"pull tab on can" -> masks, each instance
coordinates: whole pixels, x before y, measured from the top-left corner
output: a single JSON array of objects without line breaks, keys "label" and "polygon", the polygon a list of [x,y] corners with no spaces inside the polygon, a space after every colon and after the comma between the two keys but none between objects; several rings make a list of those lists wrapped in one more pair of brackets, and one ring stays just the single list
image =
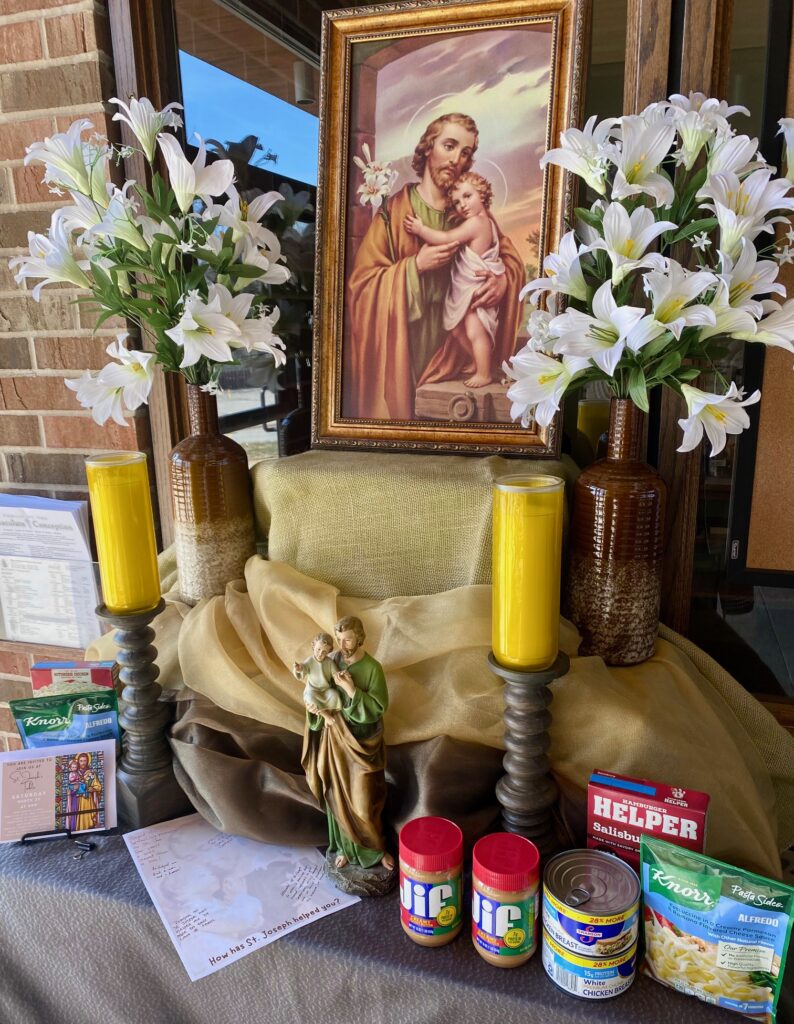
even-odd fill
[{"label": "pull tab on can", "polygon": [[588,902],[591,897],[591,893],[583,887],[576,887],[571,890],[565,899],[565,903],[569,906],[574,907],[578,907]]}]

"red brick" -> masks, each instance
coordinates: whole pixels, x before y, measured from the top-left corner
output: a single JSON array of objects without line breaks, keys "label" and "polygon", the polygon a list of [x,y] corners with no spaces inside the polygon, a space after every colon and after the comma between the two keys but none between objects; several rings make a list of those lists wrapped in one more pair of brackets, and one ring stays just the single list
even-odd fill
[{"label": "red brick", "polygon": [[[26,147],[52,134],[52,122],[50,118],[36,118],[34,119],[7,123],[0,125],[0,159],[5,160],[22,159],[25,155]],[[44,165],[37,165],[43,169]]]},{"label": "red brick", "polygon": [[[26,653],[15,651],[0,650],[0,673],[5,675],[22,676],[28,677],[31,663],[29,657]],[[2,690],[0,690],[0,700],[8,700],[9,698],[4,695]]]},{"label": "red brick", "polygon": [[[7,249],[27,249],[28,241],[28,232],[45,233],[50,225],[52,211],[40,210],[23,210],[0,214],[0,247]],[[51,200],[56,201],[58,197],[52,196]]]},{"label": "red brick", "polygon": [[10,452],[5,455],[9,481],[16,483],[38,483],[79,485],[85,483],[85,461],[83,455],[58,452],[50,453]]},{"label": "red brick", "polygon": [[45,168],[40,164],[32,164],[27,166],[13,168],[12,172],[14,184],[16,200],[18,204],[49,202],[59,199],[42,180]]},{"label": "red brick", "polygon": [[36,338],[34,342],[37,364],[40,369],[97,370],[105,366],[110,361],[105,350],[114,339],[107,337],[59,337],[57,338]]},{"label": "red brick", "polygon": [[0,678],[0,700],[8,701],[32,697],[33,693],[32,689],[32,685],[30,681],[14,680]]},{"label": "red brick", "polygon": [[47,287],[40,294],[40,301],[36,302],[29,293],[21,292],[17,295],[0,297],[0,332],[21,333],[62,330],[68,333],[76,328],[77,306],[73,301],[75,294],[57,289],[53,290]]},{"label": "red brick", "polygon": [[38,21],[27,21],[0,26],[0,64],[4,65],[40,59],[43,55]]},{"label": "red brick", "polygon": [[0,446],[24,447],[35,446],[41,446],[41,438],[39,428],[38,418],[33,416],[4,415],[0,413]]},{"label": "red brick", "polygon": [[[112,111],[109,115],[106,111],[96,112],[86,115],[87,119],[91,121],[94,127],[93,131],[98,133],[112,142],[120,142],[120,124],[111,119],[118,108],[113,105],[108,108]],[[76,118],[71,116],[56,116],[56,127],[58,132],[66,132]],[[86,138],[94,132],[89,132]]]},{"label": "red brick", "polygon": [[63,57],[86,53],[95,49],[95,43],[92,20],[86,12],[79,12],[59,17],[49,18],[44,21],[46,34],[48,51],[51,58]]},{"label": "red brick", "polygon": [[28,341],[24,338],[4,338],[0,335],[0,367],[7,369],[29,369],[31,365]]},{"label": "red brick", "polygon": [[80,409],[75,393],[66,388],[63,377],[32,376],[0,377],[0,409],[45,411],[53,409]]},{"label": "red brick", "polygon": [[136,447],[136,433],[133,420],[129,420],[129,426],[123,427],[111,420],[101,426],[97,424],[90,418],[59,416],[46,416],[44,421],[45,443],[48,448],[66,448],[121,450],[129,450]]},{"label": "red brick", "polygon": [[7,71],[0,74],[0,93],[3,99],[3,110],[7,112],[56,108],[69,108],[101,101],[104,95],[111,95],[106,91],[113,87],[112,74],[102,65],[93,61],[75,63],[56,63],[46,68]]},{"label": "red brick", "polygon": [[2,738],[4,745],[6,751],[14,751],[24,749],[21,741],[18,736],[4,736]]},{"label": "red brick", "polygon": [[16,725],[15,720],[9,708],[5,707],[0,707],[0,732],[10,733],[16,730]]},{"label": "red brick", "polygon": [[0,15],[5,15],[35,10],[50,9],[59,7],[64,5],[64,0],[0,0]]}]

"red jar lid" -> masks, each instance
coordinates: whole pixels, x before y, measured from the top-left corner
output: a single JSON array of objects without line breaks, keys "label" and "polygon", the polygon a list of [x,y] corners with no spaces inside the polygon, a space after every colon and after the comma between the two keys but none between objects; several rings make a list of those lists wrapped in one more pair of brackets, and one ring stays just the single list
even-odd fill
[{"label": "red jar lid", "polygon": [[411,820],[401,830],[399,836],[399,856],[409,867],[422,872],[433,873],[456,868],[461,865],[463,852],[463,838],[460,827],[445,818],[428,816]]},{"label": "red jar lid", "polygon": [[473,852],[473,874],[484,885],[499,891],[511,892],[520,891],[531,887],[538,883],[540,858],[538,849],[531,841],[521,836],[509,833],[496,833],[484,837],[475,844]]}]

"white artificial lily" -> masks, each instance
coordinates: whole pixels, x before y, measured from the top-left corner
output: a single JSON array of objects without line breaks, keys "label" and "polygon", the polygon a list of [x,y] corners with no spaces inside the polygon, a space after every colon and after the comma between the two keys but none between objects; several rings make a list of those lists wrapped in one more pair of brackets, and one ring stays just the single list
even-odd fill
[{"label": "white artificial lily", "polygon": [[25,165],[35,162],[42,162],[45,166],[44,181],[56,187],[61,186],[71,191],[92,197],[101,205],[107,204],[106,178],[108,147],[84,140],[83,133],[93,128],[92,122],[82,119],[74,122],[65,133],[59,133],[36,142],[26,148]]},{"label": "white artificial lily", "polygon": [[[77,193],[72,194],[73,204],[62,209],[65,225],[69,231],[81,231],[86,233],[102,222],[107,206],[110,201],[110,196],[115,189],[114,185],[107,183],[106,188],[107,195],[104,203],[99,204],[92,197]],[[79,241],[83,241],[85,236],[81,234]]]},{"label": "white artificial lily", "polygon": [[575,376],[590,365],[589,359],[570,357],[559,360],[526,346],[511,358],[512,367],[505,362],[502,369],[514,382],[507,391],[507,396],[511,403],[511,417],[514,421],[520,418],[523,427],[528,427],[532,418],[542,427],[547,427],[557,412],[566,389]]},{"label": "white artificial lily", "polygon": [[46,235],[28,232],[28,245],[30,254],[13,257],[9,262],[9,268],[13,270],[18,267],[15,279],[18,285],[28,278],[43,278],[32,290],[32,297],[36,302],[40,301],[40,291],[46,285],[52,283],[70,283],[81,288],[90,288],[90,282],[85,271],[89,263],[85,260],[77,260],[72,252],[70,236],[65,223],[63,210],[57,210],[52,215],[50,227]]},{"label": "white artificial lily", "polygon": [[221,284],[214,283],[209,285],[208,292],[208,300],[210,304],[215,303],[222,314],[227,317],[240,332],[243,323],[248,315],[254,295],[250,293],[243,293],[235,296],[228,288]]},{"label": "white artificial lily", "polygon": [[758,260],[756,249],[752,242],[745,239],[742,244],[741,254],[735,263],[728,254],[721,254],[721,269],[720,278],[728,287],[728,302],[730,306],[745,310],[758,320],[763,314],[762,303],[756,300],[754,296],[775,293],[786,296],[785,285],[776,281],[780,267],[772,260]]},{"label": "white artificial lily", "polygon": [[617,286],[629,272],[640,267],[663,268],[665,260],[658,253],[646,254],[647,247],[663,233],[678,228],[673,221],[656,221],[652,211],[646,207],[640,206],[629,215],[625,208],[619,203],[613,202],[607,207],[603,221],[603,236],[592,243],[591,249],[604,249],[612,262],[612,285]]},{"label": "white artificial lily", "polygon": [[[592,249],[594,243],[602,237],[598,229],[592,226],[578,217],[575,226],[576,236],[582,240],[585,248],[580,251],[587,251]],[[600,214],[602,221],[607,205],[604,200],[596,200],[590,208],[590,212],[597,215]]]},{"label": "white artificial lily", "polygon": [[279,191],[271,191],[257,196],[249,202],[242,199],[236,188],[232,185],[227,192],[228,198],[225,204],[213,204],[204,212],[204,220],[218,218],[219,225],[225,229],[232,228],[232,240],[236,243],[250,238],[257,244],[268,249],[274,254],[271,258],[275,260],[280,256],[280,244],[276,235],[258,222],[276,202],[280,202],[283,198]]},{"label": "white artificial lily", "polygon": [[762,162],[753,158],[757,156],[758,139],[750,139],[747,135],[721,136],[709,154],[707,162],[707,173],[708,177],[721,173],[731,173],[742,176],[754,169],[764,166]]},{"label": "white artificial lily", "polygon": [[676,117],[674,122],[681,141],[681,147],[679,153],[679,159],[687,171],[691,169],[704,146],[715,136],[715,129],[709,121],[700,111],[694,110],[680,111],[680,116]]},{"label": "white artificial lily", "polygon": [[669,328],[665,325],[658,322],[653,315],[646,315],[639,320],[629,331],[626,336],[626,347],[632,351],[638,352],[648,344],[668,332]]},{"label": "white artificial lily", "polygon": [[670,104],[674,111],[683,114],[692,111],[700,113],[710,124],[715,130],[726,133],[731,131],[728,119],[736,113],[742,113],[749,117],[749,110],[743,106],[739,105],[730,106],[726,101],[706,96],[703,92],[690,91],[688,95],[674,94],[669,97]]},{"label": "white artificial lily", "polygon": [[234,178],[234,166],[231,160],[217,160],[208,166],[206,164],[206,151],[202,137],[196,134],[199,144],[198,153],[192,164],[188,161],[177,139],[172,135],[160,134],[157,139],[168,168],[170,185],[174,192],[180,211],[185,215],[191,209],[195,198],[199,197],[207,206],[211,197],[216,197],[228,191]]},{"label": "white artificial lily", "polygon": [[784,155],[785,177],[790,181],[794,182],[794,118],[783,118],[778,121],[779,126],[779,130],[777,134],[783,134],[784,138]]},{"label": "white artificial lily", "polygon": [[183,123],[181,117],[173,111],[184,109],[180,103],[170,103],[160,111],[156,111],[150,100],[145,97],[138,99],[131,96],[129,105],[117,98],[111,98],[110,102],[118,106],[121,110],[113,115],[113,120],[126,122],[138,140],[148,161],[152,163],[154,159],[156,137],[166,127],[180,127]]},{"label": "white artificial lily", "polygon": [[592,302],[593,316],[570,308],[550,322],[550,329],[559,336],[554,346],[554,352],[588,358],[607,374],[612,376],[626,346],[627,335],[645,315],[645,310],[639,307],[619,306],[615,303],[610,282],[606,282],[596,291]]},{"label": "white artificial lily", "polygon": [[529,338],[526,345],[532,350],[551,352],[557,337],[550,329],[550,323],[557,316],[556,298],[553,294],[548,296],[546,303],[547,310],[533,309],[530,314],[527,326]]},{"label": "white artificial lily", "polygon": [[100,381],[96,372],[85,371],[81,377],[75,380],[68,379],[64,382],[68,388],[76,393],[78,401],[82,407],[91,411],[92,417],[98,425],[103,425],[110,418],[123,427],[128,425],[123,412],[123,388]]},{"label": "white artificial lily", "polygon": [[644,108],[639,115],[648,126],[653,126],[661,124],[671,124],[674,119],[671,105],[667,100],[650,103]]},{"label": "white artificial lily", "polygon": [[715,323],[702,327],[699,337],[701,342],[715,336],[722,335],[735,336],[736,332],[749,333],[753,334],[757,326],[754,318],[745,308],[735,308],[730,305],[728,285],[720,278],[717,288],[709,306],[715,317]]},{"label": "white artificial lily", "polygon": [[653,271],[644,275],[645,292],[651,297],[654,319],[679,339],[684,328],[690,326],[715,325],[717,316],[709,306],[702,304],[689,305],[707,289],[717,282],[716,276],[706,270],[688,274],[679,263],[672,259],[667,261],[666,272]]},{"label": "white artificial lily", "polygon": [[105,351],[116,362],[108,364],[100,370],[97,379],[99,383],[121,389],[124,406],[131,411],[146,403],[151,391],[156,363],[155,353],[127,349],[125,344],[127,333],[117,335],[117,341],[110,344]]},{"label": "white artificial lily", "polygon": [[609,162],[604,146],[613,128],[618,122],[618,118],[607,118],[597,124],[597,115],[592,115],[582,129],[570,128],[562,132],[560,136],[561,147],[546,152],[539,163],[542,168],[550,164],[558,165],[578,175],[595,191],[605,195],[605,180]]},{"label": "white artificial lily", "polygon": [[100,222],[89,229],[88,234],[109,240],[111,245],[114,240],[122,240],[139,251],[145,252],[149,248],[136,219],[137,209],[135,201],[127,192],[135,183],[128,180],[122,189],[114,188],[110,194],[109,203]]},{"label": "white artificial lily", "polygon": [[754,332],[733,332],[733,337],[743,340],[760,343],[772,347],[782,348],[794,353],[794,298],[781,305],[771,301],[764,302],[764,311],[768,314],[756,324]]},{"label": "white artificial lily", "polygon": [[620,123],[621,147],[613,147],[611,158],[617,167],[612,193],[612,199],[621,199],[640,194],[649,194],[655,199],[657,206],[669,206],[673,201],[675,192],[669,178],[658,172],[659,165],[666,156],[675,138],[675,126],[662,122],[650,125],[639,115],[623,116]]},{"label": "white artificial lily", "polygon": [[286,363],[285,342],[273,332],[280,315],[278,305],[269,311],[261,305],[256,315],[245,320],[241,325],[241,337],[233,342],[232,347],[244,347],[250,352],[255,351],[264,352],[272,356],[277,367]]},{"label": "white artificial lily", "polygon": [[742,240],[746,238],[752,241],[761,231],[773,231],[772,224],[787,219],[781,216],[767,217],[771,212],[787,209],[794,209],[794,199],[786,195],[792,184],[785,179],[770,180],[774,171],[770,168],[755,170],[741,182],[736,174],[728,172],[716,174],[708,178],[699,192],[698,197],[712,200],[702,205],[714,212],[720,229],[720,251],[735,259],[741,250]]},{"label": "white artificial lily", "polygon": [[578,247],[574,231],[570,231],[562,237],[557,253],[551,253],[545,257],[543,267],[546,277],[536,279],[526,284],[518,296],[521,300],[529,293],[531,303],[536,304],[540,293],[544,292],[561,293],[583,301],[587,300],[587,289],[580,263],[580,256],[589,250],[584,247]]},{"label": "white artificial lily", "polygon": [[281,262],[277,262],[271,257],[271,253],[258,247],[251,239],[241,242],[235,249],[235,258],[236,262],[259,267],[263,272],[258,278],[238,278],[235,285],[236,290],[248,287],[254,280],[269,284],[282,284],[289,280],[292,272]]},{"label": "white artificial lily", "polygon": [[744,407],[756,403],[760,400],[760,392],[756,391],[748,398],[743,400],[743,392],[732,382],[727,392],[723,395],[708,393],[686,384],[681,386],[687,405],[689,416],[678,421],[684,433],[682,444],[678,447],[679,452],[691,451],[699,444],[705,430],[711,444],[711,457],[720,453],[725,446],[728,434],[739,434],[749,426],[749,417]]},{"label": "white artificial lily", "polygon": [[165,333],[178,345],[185,349],[180,367],[195,365],[202,357],[219,362],[228,362],[233,360],[229,342],[240,337],[240,328],[220,309],[220,301],[217,296],[210,302],[204,303],[198,293],[193,292],[186,296],[180,321],[172,328],[166,329]]}]

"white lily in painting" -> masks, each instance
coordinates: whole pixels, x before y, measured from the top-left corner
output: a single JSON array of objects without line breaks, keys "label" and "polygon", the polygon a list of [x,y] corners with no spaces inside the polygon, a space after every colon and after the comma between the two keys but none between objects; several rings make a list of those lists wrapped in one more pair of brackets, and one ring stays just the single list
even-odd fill
[{"label": "white lily in painting", "polygon": [[794,353],[794,305],[794,300],[790,300],[781,305],[768,299],[763,304],[763,310],[767,315],[757,323],[753,332],[733,331],[733,337],[743,340],[761,343],[771,347],[779,347]]},{"label": "white lily in painting", "polygon": [[603,221],[603,238],[596,239],[592,244],[591,249],[604,249],[612,262],[612,285],[617,286],[628,273],[640,267],[655,267],[661,270],[666,262],[658,253],[646,254],[647,248],[654,240],[667,231],[676,229],[677,225],[671,221],[656,221],[652,211],[646,207],[641,206],[629,214],[621,204],[613,202],[607,207]]},{"label": "white lily in painting", "polygon": [[626,346],[627,335],[646,314],[642,307],[618,306],[614,300],[611,284],[607,281],[596,291],[592,302],[593,316],[570,308],[550,322],[550,329],[559,336],[554,346],[555,353],[561,353],[590,359],[608,375],[612,376]]},{"label": "white lily in painting", "polygon": [[399,176],[398,172],[391,168],[390,161],[378,161],[373,159],[369,145],[365,142],[362,146],[363,158],[355,155],[352,160],[362,173],[364,181],[357,189],[360,196],[360,204],[371,206],[373,216],[382,205],[385,199],[389,197]]},{"label": "white lily in painting", "polygon": [[229,160],[217,160],[210,165],[206,165],[206,151],[202,137],[196,134],[199,143],[197,155],[192,165],[187,159],[175,136],[162,134],[156,137],[168,167],[170,184],[181,212],[186,215],[192,207],[194,199],[198,197],[208,206],[210,198],[224,194],[232,184],[234,177],[234,164]]},{"label": "white lily in painting", "polygon": [[183,348],[183,358],[180,364],[182,368],[194,365],[203,357],[218,362],[230,362],[233,358],[229,343],[240,336],[240,328],[220,309],[220,300],[217,294],[212,301],[204,303],[198,293],[193,292],[186,296],[183,306],[183,312],[179,324],[164,331],[175,343]]},{"label": "white lily in painting", "polygon": [[761,231],[773,231],[772,224],[788,219],[781,216],[767,217],[771,212],[794,208],[794,198],[786,196],[792,184],[785,179],[772,179],[773,172],[771,168],[755,170],[741,181],[735,173],[719,173],[708,178],[697,197],[711,199],[710,203],[702,204],[712,211],[717,219],[720,231],[720,251],[735,259],[739,255],[743,239],[754,240]]},{"label": "white lily in painting", "polygon": [[116,104],[120,109],[113,117],[113,121],[121,121],[126,123],[140,143],[148,161],[153,163],[157,136],[166,127],[180,127],[183,123],[181,117],[174,111],[183,109],[181,104],[172,102],[165,106],[161,111],[157,111],[149,99],[145,97],[138,99],[132,96],[128,104],[117,98],[111,98],[110,102]]},{"label": "white lily in painting", "polygon": [[623,116],[620,122],[621,148],[614,147],[611,157],[617,167],[612,193],[612,199],[622,199],[641,194],[651,195],[655,200],[657,206],[669,206],[673,201],[675,195],[672,183],[666,175],[659,172],[659,165],[667,155],[676,133],[675,127],[663,121],[650,125],[641,115]]},{"label": "white lily in painting", "polygon": [[721,254],[721,271],[719,277],[728,287],[728,302],[730,306],[745,310],[758,320],[763,314],[762,303],[753,297],[775,293],[785,296],[786,290],[783,284],[776,281],[780,268],[772,259],[758,260],[756,249],[752,242],[745,239],[742,244],[741,254],[735,263],[728,254]]},{"label": "white lily in painting", "polygon": [[514,382],[507,391],[507,396],[511,403],[511,419],[520,420],[523,427],[528,427],[532,418],[540,427],[547,427],[557,412],[564,392],[574,377],[591,364],[588,358],[566,357],[560,360],[526,346],[511,358],[512,366],[503,362],[503,370]]},{"label": "white lily in painting", "polygon": [[36,302],[40,301],[40,291],[46,285],[52,283],[70,283],[81,288],[90,288],[90,282],[85,272],[88,267],[88,261],[76,259],[72,250],[70,236],[65,222],[63,210],[58,210],[52,215],[50,227],[46,235],[28,232],[29,255],[16,256],[9,260],[9,268],[13,270],[18,268],[15,278],[17,285],[30,278],[42,278],[32,289],[32,297]]},{"label": "white lily in painting", "polygon": [[728,434],[739,434],[750,425],[749,416],[745,410],[746,406],[757,403],[760,399],[760,392],[756,390],[750,397],[743,399],[743,392],[732,382],[727,392],[723,395],[708,393],[686,384],[680,386],[686,401],[689,416],[678,421],[684,433],[682,444],[678,447],[679,452],[692,451],[700,443],[704,430],[711,444],[711,456],[719,454],[725,446]]},{"label": "white lily in painting", "polygon": [[710,307],[704,304],[690,304],[706,290],[717,282],[717,277],[706,270],[688,274],[677,261],[670,259],[665,272],[652,271],[644,275],[645,293],[651,297],[654,320],[665,327],[678,340],[684,327],[714,325],[716,321],[716,315]]},{"label": "white lily in painting", "polygon": [[608,118],[597,123],[597,116],[593,115],[587,121],[582,130],[572,127],[562,132],[560,136],[561,147],[546,152],[540,161],[541,169],[552,163],[578,175],[595,191],[604,196],[606,190],[605,181],[609,162],[603,147],[614,127],[618,122],[618,118]]},{"label": "white lily in painting", "polygon": [[531,303],[536,304],[540,293],[545,292],[561,293],[583,301],[587,299],[587,288],[582,271],[579,258],[588,248],[577,246],[575,231],[570,231],[562,237],[557,253],[551,253],[545,257],[543,267],[546,276],[529,282],[523,287],[518,298],[522,299],[529,293]]},{"label": "white lily in painting", "polygon": [[106,180],[107,146],[84,140],[83,133],[93,128],[93,124],[85,118],[72,123],[66,132],[59,133],[26,147],[25,165],[35,162],[42,162],[45,166],[44,181],[56,187],[60,187],[92,197],[101,205],[107,204]]}]

